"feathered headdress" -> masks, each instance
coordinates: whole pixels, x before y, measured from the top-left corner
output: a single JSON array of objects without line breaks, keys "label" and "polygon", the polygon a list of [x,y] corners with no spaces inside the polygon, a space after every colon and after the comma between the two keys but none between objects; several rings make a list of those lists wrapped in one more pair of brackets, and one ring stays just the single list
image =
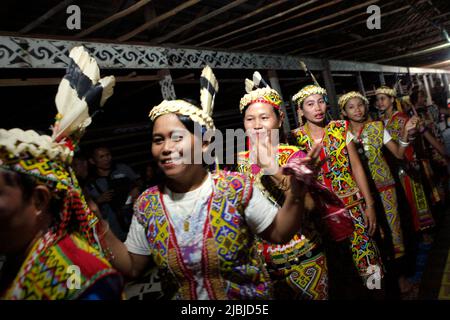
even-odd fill
[{"label": "feathered headdress", "polygon": [[97,63],[89,54],[84,47],[74,47],[69,54],[70,62],[67,71],[59,86],[55,101],[58,112],[53,130],[52,138],[54,142],[59,142],[67,138],[71,139],[73,143],[77,142],[87,126],[91,123],[91,117],[104,105],[106,101],[113,93],[113,88],[115,84],[115,78],[111,76],[100,78],[100,72]]},{"label": "feathered headdress", "polygon": [[305,73],[311,77],[314,83],[314,85],[308,85],[304,87],[300,90],[292,97],[292,101],[298,105],[299,106],[301,106],[304,100],[309,96],[314,94],[318,94],[324,96],[325,100],[327,97],[327,91],[319,85],[319,84],[312,72],[308,69],[306,65],[303,61],[299,60],[300,67],[304,70]]},{"label": "feathered headdress", "polygon": [[94,244],[94,236],[92,226],[97,220],[88,208],[81,191],[74,173],[70,166],[75,148],[84,132],[86,127],[91,123],[91,117],[105,102],[112,95],[115,80],[112,76],[100,79],[98,64],[89,54],[84,47],[75,47],[70,52],[70,62],[65,75],[59,86],[55,101],[58,113],[52,131],[52,136],[41,135],[32,130],[25,131],[17,128],[9,130],[0,129],[0,168],[33,176],[37,183],[47,185],[52,191],[52,195],[59,198],[63,201],[59,225],[50,231],[46,238],[56,242],[65,232],[70,221],[77,221],[78,225],[75,229],[80,231],[90,241]]},{"label": "feathered headdress", "polygon": [[282,102],[282,99],[279,93],[275,90],[271,88],[258,71],[255,71],[253,75],[253,80],[245,79],[245,89],[247,93],[241,98],[240,103],[240,112],[242,113],[245,107],[253,103],[257,103],[257,102],[269,104],[278,110],[280,110]]},{"label": "feathered headdress", "polygon": [[153,107],[149,114],[151,121],[155,121],[156,118],[162,115],[173,113],[184,115],[190,117],[192,121],[204,126],[208,129],[213,129],[215,128],[212,116],[214,105],[214,100],[219,88],[217,80],[212,70],[208,65],[202,71],[200,82],[200,93],[201,109],[183,100],[164,100],[157,106]]}]

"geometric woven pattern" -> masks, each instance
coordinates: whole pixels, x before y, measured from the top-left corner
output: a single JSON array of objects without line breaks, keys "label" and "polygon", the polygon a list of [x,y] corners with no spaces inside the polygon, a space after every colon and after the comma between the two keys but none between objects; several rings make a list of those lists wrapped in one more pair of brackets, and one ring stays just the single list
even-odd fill
[{"label": "geometric woven pattern", "polygon": [[[319,236],[313,224],[309,219],[303,220],[302,233],[297,233],[288,243],[282,244],[272,244],[258,238],[257,244],[259,253],[263,256],[268,266],[269,273],[274,284],[274,299],[280,299],[323,300],[328,298],[328,281],[326,261],[325,257],[318,247],[320,240]],[[249,151],[238,153],[238,171],[243,173],[255,180],[255,184],[263,193],[268,198],[282,206],[285,197],[277,195],[280,191],[272,180],[267,179],[264,184],[261,180],[263,173],[261,169],[256,165],[251,165],[249,157]],[[286,145],[279,145],[277,155],[278,162],[279,166],[285,166],[291,159],[304,157],[298,147]],[[312,250],[318,252],[312,259]]]}]

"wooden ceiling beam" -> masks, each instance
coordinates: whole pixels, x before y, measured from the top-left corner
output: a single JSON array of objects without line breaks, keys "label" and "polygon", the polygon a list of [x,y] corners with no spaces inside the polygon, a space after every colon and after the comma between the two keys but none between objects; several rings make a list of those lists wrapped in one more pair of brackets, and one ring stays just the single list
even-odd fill
[{"label": "wooden ceiling beam", "polygon": [[[375,36],[366,37],[360,40],[355,40],[350,42],[342,43],[333,46],[329,46],[325,48],[308,52],[304,52],[304,54],[309,55],[314,55],[325,52],[330,51],[361,42],[366,42],[374,39],[380,37],[384,37],[394,33],[398,33],[413,28],[418,28],[416,27],[422,23],[417,23],[413,24],[410,24],[404,27],[379,34],[373,35]],[[387,16],[403,11],[410,6],[405,6],[384,14],[383,15],[384,19]],[[299,50],[294,50],[287,53],[289,54],[294,54],[301,51]],[[366,23],[366,19],[364,19],[354,25],[355,26],[362,23]],[[450,15],[450,13],[447,13],[435,18],[440,18],[447,15]]]},{"label": "wooden ceiling beam", "polygon": [[254,16],[259,14],[267,10],[284,3],[288,2],[290,0],[281,0],[274,2],[267,5],[259,8],[249,13],[234,19],[222,24],[220,24],[216,27],[209,29],[208,29],[193,36],[189,38],[183,40],[178,43],[181,44],[185,44],[193,40],[197,39],[206,35],[210,33],[214,32],[218,30],[222,30],[226,27],[237,23],[238,22],[243,21]]},{"label": "wooden ceiling beam", "polygon": [[[0,79],[0,87],[28,86],[57,85],[61,82],[61,78],[28,78],[24,79],[18,78],[12,79]],[[142,75],[138,76],[116,76],[116,82],[131,82],[152,81],[159,81],[160,77],[157,75]]]},{"label": "wooden ceiling beam", "polygon": [[[255,50],[282,42],[290,40],[298,35],[296,35],[289,37],[284,37],[285,34],[294,32],[304,28],[308,26],[314,25],[331,19],[353,11],[358,9],[365,8],[370,5],[378,2],[381,0],[371,0],[348,8],[337,12],[319,19],[316,19],[305,24],[301,24],[292,28],[286,29],[282,31],[278,32],[247,42],[231,47],[233,49],[241,49],[245,47],[250,47]],[[264,41],[263,45],[255,48],[254,44],[260,43]],[[272,41],[273,38],[280,38],[276,41]]]},{"label": "wooden ceiling beam", "polygon": [[[318,0],[311,0],[301,4],[267,18],[245,26],[233,31],[227,33],[215,38],[196,44],[194,45],[199,47],[207,45],[211,46],[211,42],[223,39],[235,34],[240,34],[233,38],[217,43],[212,46],[218,47],[224,44],[240,38],[246,35],[251,32],[255,32],[268,27],[297,18],[309,12],[315,11],[331,5],[338,2],[340,2],[343,0],[336,0],[331,3],[327,3],[311,9],[303,13],[298,14],[293,16],[286,19],[281,19],[282,17],[302,8],[311,4],[318,2]],[[278,21],[270,25],[266,25],[270,21],[274,20],[277,19]],[[255,26],[264,25],[260,28],[255,30]]]},{"label": "wooden ceiling beam", "polygon": [[235,7],[249,0],[234,0],[234,1],[222,7],[207,14],[202,16],[195,19],[189,23],[184,25],[161,37],[154,39],[154,43],[158,44],[162,43],[171,38],[187,30],[218,15],[230,10]]},{"label": "wooden ceiling beam", "polygon": [[153,0],[141,0],[136,3],[121,11],[116,13],[86,29],[79,33],[74,36],[76,38],[81,38],[86,36],[105,26],[130,14],[138,10],[152,1]]},{"label": "wooden ceiling beam", "polygon": [[[333,28],[339,25],[344,24],[352,20],[361,16],[365,16],[368,15],[364,12],[357,15],[349,17],[349,18],[337,21],[337,22],[320,27],[300,34],[295,35],[295,38],[302,37],[322,31],[328,29]],[[255,51],[262,48],[263,47],[265,47],[265,44],[264,46],[256,47],[251,49],[250,51]],[[303,49],[304,48],[300,49],[296,49],[295,51],[300,53]],[[286,45],[281,45],[281,47],[287,45],[285,44]],[[278,48],[276,49],[279,49],[279,45]]]},{"label": "wooden ceiling beam", "polygon": [[[436,35],[436,37],[423,41],[416,45],[409,47],[403,48],[399,48],[395,47],[394,49],[401,49],[395,51],[391,48],[390,50],[385,50],[381,52],[376,52],[374,55],[373,51],[366,51],[362,52],[355,56],[358,60],[367,61],[369,62],[390,57],[395,53],[398,54],[398,52],[403,52],[407,51],[424,49],[424,47],[436,46],[442,43],[442,37],[438,31],[434,30],[429,34],[433,36]],[[414,43],[416,41],[413,39]]]},{"label": "wooden ceiling beam", "polygon": [[146,30],[152,26],[157,24],[167,19],[188,8],[200,2],[202,0],[188,0],[190,1],[185,1],[180,5],[168,11],[152,20],[148,21],[130,32],[123,35],[115,39],[121,42],[126,41],[141,33]]},{"label": "wooden ceiling beam", "polygon": [[65,1],[61,2],[53,7],[44,14],[39,17],[20,30],[19,33],[23,34],[29,32],[37,27],[46,21],[64,8],[71,4],[75,0],[63,0]]},{"label": "wooden ceiling beam", "polygon": [[[370,48],[374,46],[378,46],[389,42],[395,43],[392,41],[413,36],[417,34],[421,34],[424,33],[424,29],[415,29],[414,31],[406,33],[401,34],[397,36],[391,37],[378,41],[369,43],[365,45],[350,49],[351,50],[340,51],[339,54],[333,56],[333,58],[337,58],[340,59],[353,56],[355,55],[355,53],[359,52],[365,49]],[[425,29],[428,32],[427,35],[433,35],[433,36],[439,31],[433,31],[430,26],[429,28]],[[400,46],[398,42],[396,42],[396,46]]]}]

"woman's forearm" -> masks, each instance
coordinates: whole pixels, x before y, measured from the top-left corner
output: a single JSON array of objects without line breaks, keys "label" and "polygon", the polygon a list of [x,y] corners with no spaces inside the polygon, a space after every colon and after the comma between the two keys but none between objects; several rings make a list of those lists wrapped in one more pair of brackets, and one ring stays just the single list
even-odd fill
[{"label": "woman's forearm", "polygon": [[441,155],[445,157],[446,155],[446,153],[445,146],[441,143],[427,130],[425,130],[425,131],[423,134],[424,136],[429,142]]},{"label": "woman's forearm", "polygon": [[305,210],[305,199],[306,191],[295,192],[296,194],[289,190],[286,194],[286,198],[282,207],[280,208],[271,225],[261,236],[266,240],[273,243],[286,243],[300,230],[302,218]]},{"label": "woman's forearm", "polygon": [[[385,145],[392,154],[398,159],[403,160],[407,146],[402,144],[399,144],[393,140],[391,140]],[[408,140],[404,140],[402,141],[406,141]]]},{"label": "woman's forearm", "polygon": [[128,278],[135,278],[138,276],[138,272],[134,265],[132,257],[124,243],[118,239],[110,229],[107,222],[101,220],[103,231],[101,237],[101,244],[110,261],[112,266]]}]

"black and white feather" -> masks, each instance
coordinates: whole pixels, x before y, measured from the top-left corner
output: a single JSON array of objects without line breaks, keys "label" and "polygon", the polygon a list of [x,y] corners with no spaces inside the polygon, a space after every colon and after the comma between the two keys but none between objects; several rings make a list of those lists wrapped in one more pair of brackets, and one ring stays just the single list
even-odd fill
[{"label": "black and white feather", "polygon": [[54,126],[52,137],[54,141],[58,142],[76,132],[84,130],[91,122],[91,115],[94,115],[105,103],[108,98],[112,96],[115,83],[115,79],[112,75],[101,79],[99,68],[94,58],[92,58],[84,47],[80,46],[72,49],[69,54],[70,62],[65,75],[60,84],[58,90],[55,100],[59,116]]},{"label": "black and white feather", "polygon": [[303,69],[305,73],[311,77],[314,82],[315,85],[320,87],[320,86],[314,75],[307,67],[305,63],[301,60],[299,60],[300,65],[302,69]]},{"label": "black and white feather", "polygon": [[255,87],[257,88],[270,87],[266,81],[262,78],[261,74],[257,71],[256,70],[253,74],[253,82]]},{"label": "black and white feather", "polygon": [[201,106],[203,110],[207,114],[211,116],[213,111],[214,105],[214,100],[219,88],[217,80],[212,70],[208,65],[202,71],[200,82],[201,89],[200,90],[200,98]]},{"label": "black and white feather", "polygon": [[252,80],[248,79],[245,79],[245,91],[248,93],[252,92],[254,90],[261,88],[270,88],[269,84],[262,78],[261,74],[257,71],[256,70],[253,74]]}]

